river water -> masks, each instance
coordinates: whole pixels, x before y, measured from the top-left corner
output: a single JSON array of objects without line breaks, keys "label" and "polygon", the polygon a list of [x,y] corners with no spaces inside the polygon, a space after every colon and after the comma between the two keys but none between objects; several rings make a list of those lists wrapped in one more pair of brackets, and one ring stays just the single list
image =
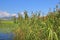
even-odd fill
[{"label": "river water", "polygon": [[0,40],[13,40],[14,38],[14,34],[12,33],[0,33]]}]

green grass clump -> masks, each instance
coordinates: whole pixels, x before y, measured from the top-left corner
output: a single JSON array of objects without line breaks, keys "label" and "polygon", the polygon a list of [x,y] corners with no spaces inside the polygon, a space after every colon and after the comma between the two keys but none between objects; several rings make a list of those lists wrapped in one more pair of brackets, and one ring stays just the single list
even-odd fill
[{"label": "green grass clump", "polygon": [[[56,15],[56,12],[51,12],[51,13],[49,13],[49,15],[42,17],[38,15],[35,15],[34,13],[32,17],[30,17],[27,15],[27,12],[25,12],[25,18],[22,18],[22,16],[20,16],[18,18],[20,18],[19,20],[16,21],[20,21],[18,22],[18,28],[17,29],[18,31],[15,32],[16,35],[17,35],[16,38],[15,38],[16,40],[60,40],[60,17],[58,15],[60,14],[58,11]],[[27,16],[27,17],[26,17]],[[21,17],[21,18],[20,17]],[[18,29],[19,29],[19,30]]]},{"label": "green grass clump", "polygon": [[[18,18],[15,18],[14,16],[14,21],[9,21],[1,22],[0,27],[0,28],[4,29],[1,31],[5,32],[12,32],[16,35],[15,36],[14,40],[60,40],[60,12],[59,11],[57,12],[58,11],[54,12],[49,12],[48,15],[44,16],[40,16],[39,11],[36,16],[36,14],[33,14],[33,16],[29,17],[26,10],[25,12],[24,12],[25,17],[22,17],[21,14],[18,14]],[[5,30],[6,30],[7,31],[5,31]]]}]

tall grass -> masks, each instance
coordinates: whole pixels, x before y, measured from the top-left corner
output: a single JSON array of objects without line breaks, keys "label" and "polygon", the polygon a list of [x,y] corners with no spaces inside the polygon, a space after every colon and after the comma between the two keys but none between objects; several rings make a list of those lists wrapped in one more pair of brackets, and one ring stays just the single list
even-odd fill
[{"label": "tall grass", "polygon": [[15,35],[15,36],[14,40],[60,40],[60,9],[59,11],[51,12],[47,13],[49,14],[45,16],[40,16],[40,12],[37,12],[38,15],[34,14],[30,17],[28,16],[27,11],[24,11],[24,17],[25,15],[24,19],[21,15],[22,14],[18,14],[18,18],[15,18],[14,16],[14,22],[9,22],[11,23],[8,22],[4,23],[6,22],[1,23],[3,22],[0,23],[0,28],[3,28],[1,27],[6,28],[4,27],[9,28],[8,32],[10,30],[11,33],[12,31]]},{"label": "tall grass", "polygon": [[60,40],[60,18],[59,14],[60,16],[60,12],[55,11],[57,12],[50,12],[49,15],[47,15],[43,17],[42,18],[38,12],[38,15],[34,14],[32,14],[34,15],[30,17],[27,15],[27,11],[25,11],[24,14],[25,14],[25,18],[22,18],[23,17],[22,16],[17,17],[20,18],[21,17],[21,19],[20,19],[16,21],[20,21],[18,23],[18,27],[15,31],[16,36],[15,39],[16,40]]}]

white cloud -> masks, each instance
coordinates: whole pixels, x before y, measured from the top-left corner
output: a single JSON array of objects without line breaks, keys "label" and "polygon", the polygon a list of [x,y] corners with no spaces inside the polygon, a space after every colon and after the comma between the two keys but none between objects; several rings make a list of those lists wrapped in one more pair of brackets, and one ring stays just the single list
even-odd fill
[{"label": "white cloud", "polygon": [[11,15],[7,12],[0,12],[0,16],[2,17],[9,16]]},{"label": "white cloud", "polygon": [[13,16],[17,16],[17,14],[16,13],[12,14],[8,13],[9,12],[4,12],[0,11],[0,17],[6,17]]},{"label": "white cloud", "polygon": [[24,15],[24,12],[21,12],[22,15]]},{"label": "white cloud", "polygon": [[14,16],[18,17],[19,16],[15,13],[10,15],[10,16]]},{"label": "white cloud", "polygon": [[18,14],[11,14],[11,16],[16,16]]},{"label": "white cloud", "polygon": [[19,13],[24,17],[24,12]]}]

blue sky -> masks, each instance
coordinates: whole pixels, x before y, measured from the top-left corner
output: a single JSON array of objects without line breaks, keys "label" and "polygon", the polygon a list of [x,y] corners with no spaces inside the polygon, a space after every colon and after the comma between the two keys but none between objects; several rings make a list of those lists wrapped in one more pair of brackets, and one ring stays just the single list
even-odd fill
[{"label": "blue sky", "polygon": [[49,8],[53,8],[51,9],[55,8],[56,5],[56,3],[57,5],[59,0],[0,0],[0,11],[5,12],[7,12],[11,14],[16,13],[17,14],[19,12],[24,12],[22,11],[26,10],[30,13],[31,11],[42,10],[40,11],[45,12],[45,15]]}]

